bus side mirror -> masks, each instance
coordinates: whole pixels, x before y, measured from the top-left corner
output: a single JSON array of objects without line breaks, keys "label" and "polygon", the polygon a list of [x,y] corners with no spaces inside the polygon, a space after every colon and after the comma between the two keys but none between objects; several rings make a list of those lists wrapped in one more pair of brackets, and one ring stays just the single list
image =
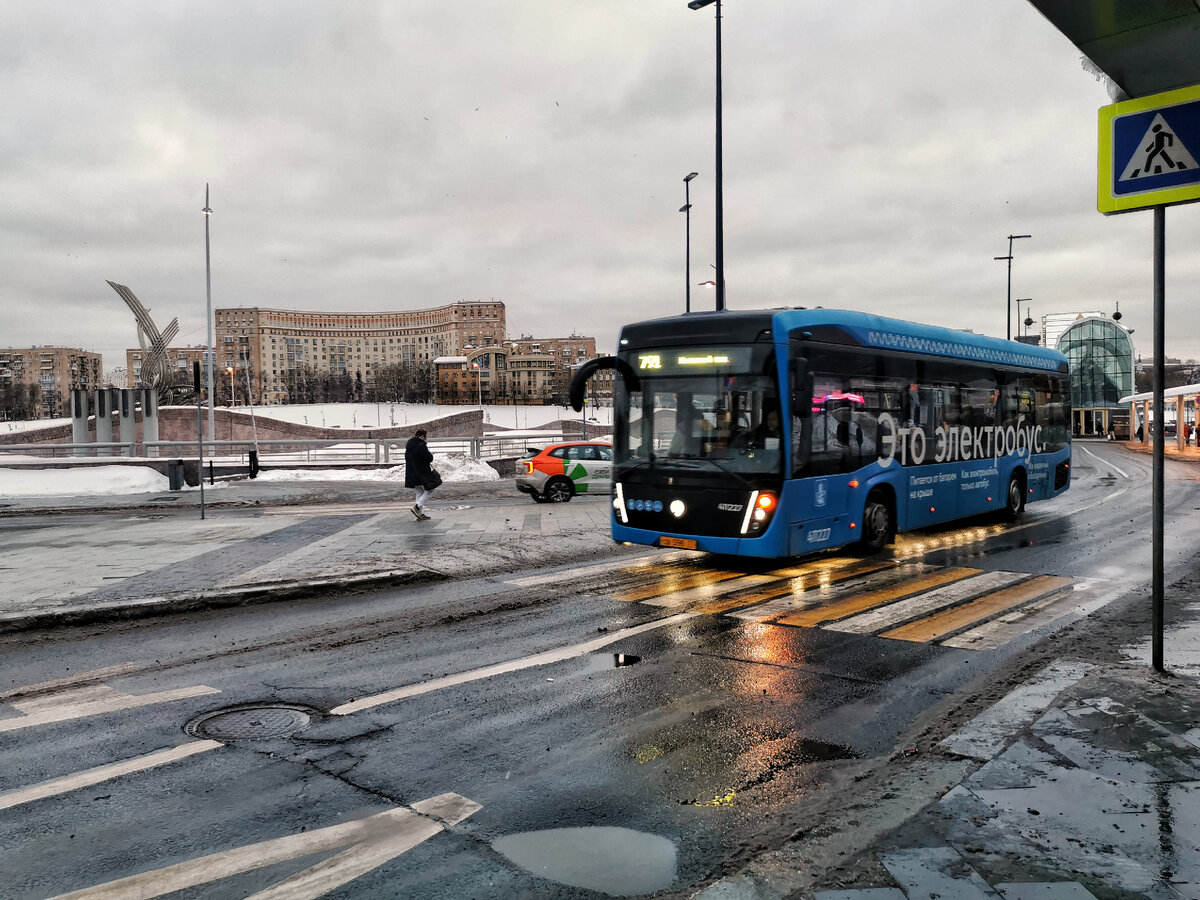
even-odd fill
[{"label": "bus side mirror", "polygon": [[625,361],[613,356],[595,358],[584,363],[578,368],[570,383],[569,390],[569,398],[572,408],[578,412],[582,411],[584,402],[588,379],[598,370],[604,368],[615,368],[618,374],[624,378],[627,390],[634,391],[639,389],[640,383],[636,374],[630,366]]},{"label": "bus side mirror", "polygon": [[812,379],[805,362],[801,360],[795,362],[791,374],[791,394],[790,398],[791,414],[793,418],[802,419],[807,419],[811,417],[812,409]]}]

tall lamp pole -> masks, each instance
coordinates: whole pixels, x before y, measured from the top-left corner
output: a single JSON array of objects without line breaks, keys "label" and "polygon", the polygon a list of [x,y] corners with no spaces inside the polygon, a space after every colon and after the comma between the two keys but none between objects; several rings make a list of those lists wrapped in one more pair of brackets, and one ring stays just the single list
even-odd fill
[{"label": "tall lamp pole", "polygon": [[206,374],[208,398],[208,436],[210,441],[215,440],[214,381],[214,358],[215,354],[214,339],[214,326],[211,299],[211,280],[209,230],[209,219],[212,213],[209,203],[209,186],[206,182],[206,197],[203,212],[205,219],[206,284],[206,291],[207,303],[206,309],[208,348],[206,368]]},{"label": "tall lamp pole", "polygon": [[722,136],[722,99],[721,0],[690,0],[688,7],[693,10],[698,10],[716,2],[716,38],[715,42],[716,52],[715,163],[715,204],[716,234],[715,240],[716,274],[716,310],[725,310],[725,286],[723,248],[723,181]]},{"label": "tall lamp pole", "polygon": [[690,181],[698,176],[698,172],[692,172],[683,179],[685,186],[685,205],[679,210],[685,214],[685,312],[690,313],[690,211],[691,207],[690,200]]},{"label": "tall lamp pole", "polygon": [[1032,235],[1010,235],[1008,236],[1009,246],[1009,252],[1007,256],[1000,256],[993,258],[997,260],[1007,260],[1008,276],[1007,301],[1006,312],[1006,338],[1011,340],[1012,336],[1011,325],[1011,309],[1012,303],[1011,292],[1012,250],[1012,242],[1017,239],[1030,238]]},{"label": "tall lamp pole", "polygon": [[[1018,325],[1025,326],[1032,323],[1031,319],[1022,320],[1021,315],[1021,303],[1030,303],[1033,298],[1019,298],[1015,300],[1018,310]],[[1020,330],[1021,337],[1024,337],[1025,333],[1024,326]],[[1028,312],[1029,307],[1026,308]]]}]

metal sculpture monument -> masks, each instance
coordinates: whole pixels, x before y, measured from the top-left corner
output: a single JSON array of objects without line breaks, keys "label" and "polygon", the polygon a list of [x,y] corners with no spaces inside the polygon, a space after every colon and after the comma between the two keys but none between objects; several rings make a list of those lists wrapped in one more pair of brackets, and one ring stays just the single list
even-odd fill
[{"label": "metal sculpture monument", "polygon": [[152,320],[148,311],[128,287],[108,281],[109,285],[118,293],[133,313],[137,323],[138,340],[143,355],[139,379],[144,386],[154,389],[160,398],[166,401],[174,381],[174,372],[168,353],[169,344],[177,336],[179,329],[178,320],[173,318],[161,333]]}]

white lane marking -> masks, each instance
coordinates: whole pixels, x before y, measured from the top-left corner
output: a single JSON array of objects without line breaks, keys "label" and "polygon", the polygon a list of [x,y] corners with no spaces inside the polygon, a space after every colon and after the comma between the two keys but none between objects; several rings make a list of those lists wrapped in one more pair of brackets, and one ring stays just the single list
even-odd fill
[{"label": "white lane marking", "polygon": [[13,698],[56,691],[69,686],[100,681],[135,671],[139,664],[129,662],[83,672],[75,675],[49,681],[24,686],[0,693],[0,701],[5,702]]},{"label": "white lane marking", "polygon": [[0,794],[0,810],[10,808],[40,799],[55,796],[103,782],[127,774],[157,767],[203,752],[223,746],[219,741],[202,740],[155,752],[120,762],[97,767],[25,788]]},{"label": "white lane marking", "polygon": [[515,587],[531,587],[549,583],[561,583],[565,578],[573,581],[599,574],[603,574],[616,569],[641,567],[653,563],[669,563],[685,557],[684,553],[670,553],[643,556],[631,559],[616,559],[574,569],[568,572],[560,571],[511,579],[504,579],[502,583]]},{"label": "white lane marking", "polygon": [[590,653],[630,636],[683,622],[700,615],[693,612],[686,612],[623,629],[589,641],[550,650],[526,658],[504,662],[428,681],[408,685],[397,689],[352,701],[329,710],[332,715],[346,715],[362,710],[431,692],[513,672],[563,661]]},{"label": "white lane marking", "polygon": [[95,685],[44,697],[15,701],[9,704],[26,714],[20,717],[0,720],[0,733],[94,715],[211,694],[220,693],[218,689],[202,685],[142,695],[132,695],[121,693],[106,685]]},{"label": "white lane marking", "polygon": [[693,602],[712,600],[717,597],[780,580],[776,575],[749,575],[728,580],[715,582],[697,587],[664,594],[642,601],[646,605],[670,608],[681,607]]},{"label": "white lane marking", "polygon": [[457,807],[459,822],[483,807],[456,794],[447,794],[414,804],[413,808],[398,807],[371,816],[338,825],[241,847],[62,895],[51,900],[148,900],[316,853],[346,848],[341,852],[252,896],[252,900],[312,900],[344,885],[441,832],[447,826],[413,810],[428,803],[440,808]]},{"label": "white lane marking", "polygon": [[1130,476],[1110,461],[1096,455],[1086,447],[1080,446],[1083,451],[1098,461],[1111,468],[1124,478],[1128,479]]},{"label": "white lane marking", "polygon": [[985,761],[990,760],[1003,749],[1007,741],[1018,729],[1031,722],[1046,709],[1060,693],[1083,678],[1093,667],[1083,662],[1056,662],[1045,669],[1035,678],[1015,689],[994,705],[978,715],[955,733],[941,741],[941,745],[959,755]]},{"label": "white lane marking", "polygon": [[1000,589],[1029,578],[1027,574],[1001,571],[995,571],[972,576],[945,586],[927,591],[914,597],[885,605],[840,621],[822,626],[826,629],[856,634],[869,634],[925,615],[984,593]]}]

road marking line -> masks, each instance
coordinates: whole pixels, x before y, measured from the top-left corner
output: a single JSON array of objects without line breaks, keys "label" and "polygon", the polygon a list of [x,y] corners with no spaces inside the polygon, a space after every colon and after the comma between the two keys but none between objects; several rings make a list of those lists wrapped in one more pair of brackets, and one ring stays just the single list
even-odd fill
[{"label": "road marking line", "polygon": [[996,648],[1008,643],[1015,635],[1029,633],[1065,618],[1074,619],[1080,618],[1108,604],[1129,590],[1128,586],[1099,579],[1083,579],[1072,585],[1072,590],[1057,594],[1016,609],[1005,615],[943,641],[941,645],[964,649],[983,650]]},{"label": "road marking line", "polygon": [[[863,562],[833,571],[809,571],[786,581],[753,593],[742,593],[696,608],[701,614],[718,614],[739,608],[743,612],[729,613],[733,617],[748,621],[762,621],[778,613],[789,611],[813,603],[818,591],[836,584],[886,569],[890,572],[894,567],[891,562],[875,563]],[[862,589],[863,582],[855,584],[855,589]],[[805,579],[812,579],[808,584]]]},{"label": "road marking line", "polygon": [[1021,584],[1016,585],[882,633],[881,637],[922,643],[934,641],[965,628],[975,623],[981,623],[1002,611],[1016,608],[1057,593],[1074,582],[1071,577],[1043,575]]},{"label": "road marking line", "polygon": [[566,572],[560,571],[510,579],[504,579],[502,583],[515,587],[531,587],[551,583],[561,583],[565,576],[573,581],[595,575],[606,573],[615,569],[630,568],[641,568],[657,563],[669,562],[679,557],[679,554],[655,554],[629,559],[617,559],[582,567]]},{"label": "road marking line", "polygon": [[93,785],[134,772],[143,771],[180,760],[193,755],[223,746],[219,741],[201,740],[155,752],[120,762],[97,767],[25,788],[0,794],[0,809],[7,809],[37,800],[59,795]]},{"label": "road marking line", "polygon": [[218,693],[218,689],[202,685],[142,695],[123,694],[104,684],[13,703],[9,704],[26,714],[21,717],[0,720],[0,733],[110,712]]},{"label": "road marking line", "polygon": [[993,571],[973,576],[901,601],[880,607],[825,626],[829,630],[861,634],[869,634],[936,611],[987,592],[1002,589],[1029,578],[1027,574],[999,571]]},{"label": "road marking line", "polygon": [[[802,615],[801,611],[813,611],[826,609],[866,591],[885,590],[895,590],[898,585],[909,584],[913,578],[925,571],[922,565],[909,564],[901,568],[888,565],[864,577],[853,575],[844,582],[838,583],[841,579],[830,579],[828,583],[822,582],[798,595],[771,603],[769,607],[760,607],[747,611],[747,615],[738,617],[746,621],[764,621],[771,618],[776,624],[792,624],[791,616],[780,617],[781,612]],[[829,618],[828,613],[818,617],[822,620]]]},{"label": "road marking line", "polygon": [[[346,848],[341,852],[252,896],[252,900],[312,900],[350,882],[443,831],[446,825],[457,823],[483,807],[457,794],[447,794],[414,804],[412,808],[398,807],[350,822],[241,847],[61,895],[51,900],[148,900],[316,853]],[[421,813],[416,807],[430,805],[439,810],[456,809],[457,818],[444,824]]]},{"label": "road marking line", "polygon": [[642,602],[656,597],[697,587],[715,584],[737,578],[745,574],[734,571],[711,570],[688,574],[668,574],[653,585],[629,590],[617,595],[614,599],[624,602]]},{"label": "road marking line", "polygon": [[1128,479],[1130,476],[1111,462],[1100,457],[1095,454],[1086,447],[1080,446],[1081,449],[1090,456],[1102,463],[1110,467],[1124,478]]},{"label": "road marking line", "polygon": [[829,621],[845,618],[867,609],[911,595],[923,592],[933,587],[978,575],[981,570],[970,568],[947,568],[932,571],[881,589],[860,593],[852,593],[841,600],[831,603],[821,603],[803,611],[793,613],[776,620],[780,624],[810,627]]},{"label": "road marking line", "polygon": [[663,594],[641,601],[647,605],[665,608],[678,608],[697,601],[708,601],[717,596],[736,591],[760,587],[765,584],[777,581],[776,576],[765,575],[743,575],[739,577],[707,583],[687,590],[681,590]]},{"label": "road marking line", "polygon": [[49,681],[24,686],[0,693],[0,702],[7,702],[12,698],[16,698],[55,691],[68,686],[100,681],[137,670],[138,663],[129,662],[79,673],[75,675]]},{"label": "road marking line", "polygon": [[332,715],[347,715],[362,710],[431,692],[530,668],[551,664],[591,653],[625,638],[660,628],[681,623],[698,616],[696,612],[684,612],[620,630],[592,640],[543,652],[527,658],[504,662],[452,675],[413,684],[379,694],[358,699],[329,710]]}]

